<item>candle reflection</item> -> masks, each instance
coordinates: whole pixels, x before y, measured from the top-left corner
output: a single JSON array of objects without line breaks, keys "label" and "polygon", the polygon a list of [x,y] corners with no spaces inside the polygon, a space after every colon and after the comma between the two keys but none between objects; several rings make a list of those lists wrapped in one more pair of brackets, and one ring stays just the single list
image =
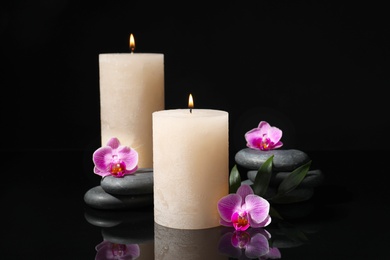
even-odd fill
[{"label": "candle reflection", "polygon": [[207,229],[201,229],[191,230],[177,229],[165,227],[155,223],[155,259],[161,260],[168,259],[194,259],[198,260],[211,259],[229,259],[218,251],[218,243],[221,235],[222,227],[211,228]]}]

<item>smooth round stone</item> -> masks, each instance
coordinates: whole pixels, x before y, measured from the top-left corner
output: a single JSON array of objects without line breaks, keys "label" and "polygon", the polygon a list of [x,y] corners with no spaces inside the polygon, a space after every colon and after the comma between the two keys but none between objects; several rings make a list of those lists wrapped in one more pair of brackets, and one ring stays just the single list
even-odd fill
[{"label": "smooth round stone", "polygon": [[151,207],[147,207],[137,210],[132,209],[126,210],[103,210],[97,209],[90,207],[85,208],[84,216],[87,221],[92,225],[104,228],[117,226],[124,223],[128,222],[135,223],[140,223],[151,215],[153,216],[153,206],[149,206]]},{"label": "smooth round stone", "polygon": [[282,150],[277,149],[268,151],[262,151],[250,148],[245,148],[236,153],[235,158],[236,163],[240,165],[245,168],[252,170],[258,170],[265,161],[270,158],[270,156],[274,155],[273,162],[273,171],[291,171],[311,160],[305,152],[296,149]]},{"label": "smooth round stone", "polygon": [[[117,219],[107,219],[100,217],[95,214],[89,214],[92,212],[86,211],[85,210],[84,215],[85,219],[91,224],[95,226],[102,227],[111,227],[119,225],[122,221],[123,220]],[[106,212],[110,212],[108,211],[103,211]],[[101,210],[98,211],[101,212]],[[117,212],[116,210],[115,212]]]},{"label": "smooth round stone", "polygon": [[84,196],[84,200],[86,204],[93,208],[100,209],[105,209],[114,210],[125,209],[138,208],[148,206],[153,204],[153,194],[127,195],[113,195],[105,192],[101,186],[97,186],[92,188],[86,192]]},{"label": "smooth round stone", "polygon": [[[319,169],[315,169],[317,170],[309,170],[306,175],[305,177],[299,185],[299,187],[316,187],[320,185],[323,181],[324,177],[321,170]],[[273,186],[277,186],[292,172],[274,172],[276,173],[272,173],[272,176],[270,181],[270,185]],[[258,171],[256,170],[252,170],[247,172],[247,175],[248,179],[254,182]]]},{"label": "smooth round stone", "polygon": [[309,200],[313,195],[314,193],[314,189],[312,188],[298,188],[297,186],[297,188],[288,193],[288,197],[294,198],[295,202],[291,202],[290,200],[286,201],[283,201],[279,200],[278,202],[274,202],[274,203],[279,204],[290,204],[302,202]]},{"label": "smooth round stone", "polygon": [[125,175],[124,177],[120,178],[115,177],[111,176],[107,176],[102,179],[100,184],[103,189],[108,193],[116,195],[127,195],[148,194],[153,193],[153,172],[151,168],[149,171],[138,171],[133,174],[129,175]]},{"label": "smooth round stone", "polygon": [[133,244],[144,243],[149,241],[153,241],[154,237],[154,217],[153,213],[149,214],[144,214],[144,218],[136,221],[128,221],[114,227],[106,228],[102,228],[102,235],[104,239],[113,243],[122,244]]}]

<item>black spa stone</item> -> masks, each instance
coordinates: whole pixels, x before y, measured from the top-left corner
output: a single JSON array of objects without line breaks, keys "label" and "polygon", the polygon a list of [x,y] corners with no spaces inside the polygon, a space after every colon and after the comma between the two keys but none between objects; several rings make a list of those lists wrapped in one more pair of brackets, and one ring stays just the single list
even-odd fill
[{"label": "black spa stone", "polygon": [[147,206],[153,205],[153,193],[149,194],[129,195],[115,195],[105,192],[101,186],[95,186],[89,190],[85,193],[84,198],[85,203],[91,207],[96,209],[119,210],[124,209],[139,208]]},{"label": "black spa stone", "polygon": [[120,244],[135,244],[148,242],[153,241],[154,237],[154,223],[153,214],[149,214],[144,217],[142,221],[134,222],[129,221],[121,224],[117,226],[108,228],[102,228],[102,235],[104,239],[113,243]]},{"label": "black spa stone", "polygon": [[104,228],[112,227],[120,225],[128,222],[135,223],[139,224],[153,216],[153,205],[143,208],[138,209],[118,210],[103,210],[97,209],[90,207],[85,207],[84,217],[92,225]]},{"label": "black spa stone", "polygon": [[119,178],[112,176],[107,176],[102,179],[100,184],[104,191],[111,194],[118,195],[132,195],[145,194],[149,194],[153,193],[153,173],[152,169],[147,170],[143,169],[138,171],[133,174],[123,176],[123,177]]},{"label": "black spa stone", "polygon": [[250,148],[245,148],[236,153],[235,158],[236,163],[241,166],[247,169],[254,170],[258,170],[265,161],[270,158],[270,156],[274,155],[273,160],[273,171],[291,171],[302,165],[306,163],[310,160],[309,156],[304,152],[299,150],[293,149],[284,150],[280,149],[271,150],[267,151],[263,151]]}]

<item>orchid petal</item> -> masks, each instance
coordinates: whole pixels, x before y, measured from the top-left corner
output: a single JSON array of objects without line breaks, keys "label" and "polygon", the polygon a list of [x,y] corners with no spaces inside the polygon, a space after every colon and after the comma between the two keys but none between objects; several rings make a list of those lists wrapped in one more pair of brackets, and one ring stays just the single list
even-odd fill
[{"label": "orchid petal", "polygon": [[227,233],[222,236],[221,237],[218,244],[218,250],[219,252],[231,257],[239,258],[242,254],[241,249],[233,246],[232,243],[231,238],[232,240],[233,233],[229,232],[230,233]]},{"label": "orchid petal", "polygon": [[266,256],[268,260],[269,259],[280,259],[281,257],[281,253],[279,249],[275,247],[274,248],[272,247],[268,249],[270,250],[269,251]]},{"label": "orchid petal", "polygon": [[275,127],[271,127],[271,129],[269,129],[268,134],[268,135],[272,141],[272,142],[276,143],[280,140],[282,136],[282,132],[279,128]]},{"label": "orchid petal", "polygon": [[245,251],[245,255],[249,258],[258,258],[262,256],[267,254],[269,251],[269,243],[267,239],[263,234],[257,233],[251,237],[251,241],[250,242],[247,246]]},{"label": "orchid petal", "polygon": [[263,227],[259,228],[252,227],[249,232],[251,236],[251,237],[258,233],[259,233],[266,237],[267,241],[268,240],[271,238],[271,234],[265,229]]},{"label": "orchid petal", "polygon": [[110,172],[106,171],[100,171],[95,165],[94,169],[94,173],[103,177],[110,175]]},{"label": "orchid petal", "polygon": [[95,165],[99,170],[103,171],[107,171],[109,165],[110,165],[112,157],[112,148],[108,146],[107,146],[97,149],[93,154],[93,161]]},{"label": "orchid petal", "polygon": [[229,221],[226,221],[221,218],[220,219],[220,225],[228,227],[233,227],[233,224],[229,218]]},{"label": "orchid petal", "polygon": [[248,195],[245,199],[245,203],[246,209],[249,213],[250,217],[251,225],[255,225],[260,223],[264,221],[267,217],[269,214],[269,210],[270,206],[269,202],[265,199],[257,195]]},{"label": "orchid petal", "polygon": [[247,146],[251,148],[258,148],[253,144],[257,143],[262,140],[262,136],[260,134],[258,129],[256,128],[253,129],[249,131],[245,134],[245,138],[247,141]]},{"label": "orchid petal", "polygon": [[270,215],[268,215],[265,219],[265,220],[259,223],[255,223],[252,219],[251,222],[251,226],[254,228],[262,228],[267,226],[271,223],[272,219]]},{"label": "orchid petal", "polygon": [[258,126],[259,132],[260,135],[263,136],[263,134],[268,134],[272,128],[269,123],[265,121],[261,121]]},{"label": "orchid petal", "polygon": [[247,195],[254,194],[254,193],[250,185],[246,184],[243,184],[237,189],[236,194],[240,195],[243,200],[244,203],[244,200]]},{"label": "orchid petal", "polygon": [[108,245],[109,243],[110,245],[110,242],[106,240],[103,240],[102,242],[95,246],[95,250],[98,251],[102,248]]},{"label": "orchid petal", "polygon": [[227,222],[231,222],[231,218],[234,212],[236,212],[241,206],[242,200],[241,196],[240,196],[236,194],[229,194],[221,198],[218,202],[218,209],[220,216],[223,220]]},{"label": "orchid petal", "polygon": [[275,144],[274,144],[272,149],[276,149],[282,147],[283,145],[284,144],[280,141],[278,142]]},{"label": "orchid petal", "polygon": [[130,259],[135,259],[139,257],[140,255],[140,249],[138,244],[128,244],[127,246],[127,250],[126,255],[129,255],[133,257]]},{"label": "orchid petal", "polygon": [[138,153],[133,149],[128,148],[130,147],[120,146],[118,150],[117,151],[119,159],[123,161],[126,165],[126,170],[132,171],[136,166],[137,168],[138,160]]},{"label": "orchid petal", "polygon": [[114,137],[108,140],[110,141],[107,142],[107,146],[109,146],[114,149],[116,149],[120,146],[120,142],[118,138]]}]

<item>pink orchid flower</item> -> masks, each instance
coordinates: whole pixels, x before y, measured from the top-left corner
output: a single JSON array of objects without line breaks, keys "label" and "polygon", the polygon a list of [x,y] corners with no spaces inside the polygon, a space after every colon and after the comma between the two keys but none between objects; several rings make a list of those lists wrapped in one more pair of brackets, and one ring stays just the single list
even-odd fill
[{"label": "pink orchid flower", "polygon": [[238,189],[235,194],[229,194],[225,196],[218,201],[218,210],[221,218],[219,223],[224,226],[233,226],[235,230],[242,231],[246,231],[249,227],[256,228],[265,227],[271,223],[271,218],[269,214],[270,206],[269,202],[265,199],[255,194],[249,184],[242,184]]},{"label": "pink orchid flower", "polygon": [[279,128],[270,126],[269,122],[261,121],[258,126],[258,127],[253,129],[249,131],[245,134],[245,138],[247,142],[247,147],[259,150],[265,151],[279,148],[284,144],[280,140],[282,136],[282,132]]},{"label": "pink orchid flower", "polygon": [[108,241],[104,241],[97,245],[95,249],[96,249],[97,253],[95,257],[96,260],[110,260],[108,259],[117,260],[132,260],[137,259],[140,255],[140,249],[138,244],[120,244],[112,243]]},{"label": "pink orchid flower", "polygon": [[122,177],[125,175],[131,174],[137,171],[138,167],[138,155],[137,151],[126,146],[121,145],[119,140],[114,137],[107,142],[107,146],[102,147],[96,150],[93,154],[93,161],[95,165],[94,169],[94,173],[103,177],[110,175],[117,177]]}]

